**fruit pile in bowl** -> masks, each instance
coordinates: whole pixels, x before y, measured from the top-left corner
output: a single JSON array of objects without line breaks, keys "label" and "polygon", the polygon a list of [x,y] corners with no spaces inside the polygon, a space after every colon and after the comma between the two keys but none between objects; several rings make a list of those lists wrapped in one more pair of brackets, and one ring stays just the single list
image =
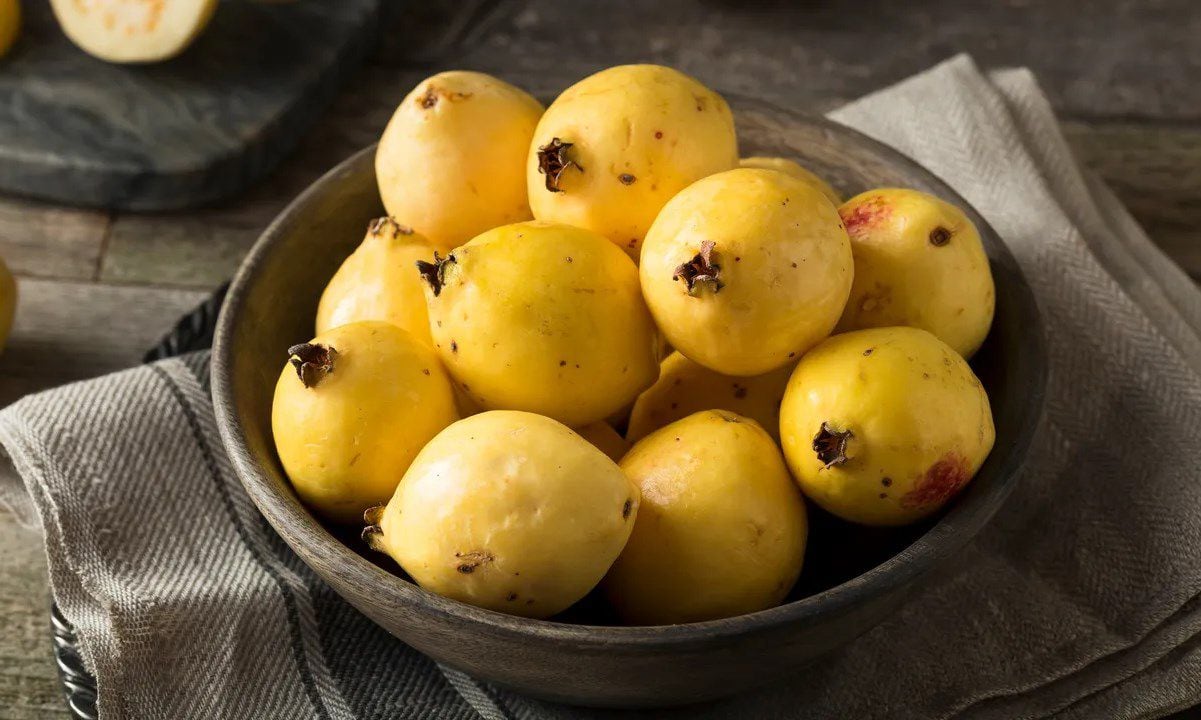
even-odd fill
[{"label": "fruit pile in bowl", "polygon": [[[1039,408],[1042,352],[1035,307],[1012,259],[975,211],[927,172],[851,130],[747,101],[737,117],[724,98],[681,72],[636,64],[603,70],[567,89],[547,107],[513,85],[479,73],[445,72],[423,81],[401,102],[376,149],[354,157],[303,194],[264,235],[235,280],[216,338],[213,397],[226,446],[251,496],[291,546],[345,597],[386,628],[434,657],[498,682],[554,699],[613,705],[669,704],[737,691],[855,636],[897,604],[914,580],[946,559],[977,531],[1007,493]],[[845,201],[822,176],[859,193]]]}]

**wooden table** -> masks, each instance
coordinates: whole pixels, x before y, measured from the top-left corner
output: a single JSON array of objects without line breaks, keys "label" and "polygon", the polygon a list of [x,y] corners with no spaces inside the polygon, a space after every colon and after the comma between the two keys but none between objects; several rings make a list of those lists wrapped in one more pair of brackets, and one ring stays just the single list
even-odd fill
[{"label": "wooden table", "polygon": [[[396,103],[420,78],[439,69],[458,67],[497,73],[534,91],[552,92],[601,67],[622,62],[651,61],[674,65],[718,88],[759,96],[787,106],[822,111],[906,76],[962,50],[970,51],[984,68],[1025,64],[1036,73],[1064,121],[1065,132],[1082,160],[1105,178],[1162,248],[1196,277],[1201,277],[1201,83],[1201,16],[1192,0],[1097,0],[1085,13],[1075,4],[1015,0],[974,10],[955,0],[930,0],[918,10],[896,10],[914,3],[828,0],[813,8],[794,8],[788,2],[747,7],[733,0],[680,0],[562,3],[548,0],[490,5],[442,1],[405,13],[373,60],[345,90],[288,161],[249,195],[207,209],[177,214],[137,215],[54,206],[16,198],[0,198],[0,254],[19,277],[21,295],[13,337],[0,361],[0,406],[26,393],[130,366],[185,312],[232,272],[261,229],[298,191],[339,160],[376,139]],[[37,538],[0,511],[0,719],[66,716],[51,659],[45,561]],[[458,47],[441,41],[441,28],[459,27],[472,23]]]}]

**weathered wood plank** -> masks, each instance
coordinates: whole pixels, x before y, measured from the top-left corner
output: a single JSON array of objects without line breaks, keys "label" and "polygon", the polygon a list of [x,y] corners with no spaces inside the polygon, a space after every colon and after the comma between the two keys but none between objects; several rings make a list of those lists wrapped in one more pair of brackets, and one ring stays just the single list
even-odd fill
[{"label": "weathered wood plank", "polygon": [[0,255],[14,273],[39,277],[73,279],[91,279],[95,275],[109,221],[108,213],[97,211],[70,209],[43,203],[13,198],[0,198]]},{"label": "weathered wood plank", "polygon": [[205,288],[214,286],[232,276],[240,261],[269,219],[246,226],[230,223],[218,214],[184,216],[126,215],[116,218],[100,272],[100,281],[105,282],[184,286]]},{"label": "weathered wood plank", "polygon": [[51,653],[49,602],[45,560],[39,535],[18,525],[14,516],[0,510],[0,545],[5,559],[4,572],[0,574],[0,616],[3,620],[4,631],[0,636],[0,717],[13,720],[30,720],[55,717],[68,717]]},{"label": "weathered wood plank", "polygon": [[136,364],[143,353],[174,325],[178,317],[201,301],[208,294],[204,291],[117,286],[50,280],[20,279],[18,311],[9,344],[0,358],[0,407],[27,393],[75,380],[96,376]]},{"label": "weathered wood plank", "polygon": [[1065,134],[1084,164],[1097,171],[1140,222],[1153,240],[1171,257],[1195,278],[1201,278],[1201,122],[1194,125],[1093,121],[1089,122],[1073,121],[1064,123]]},{"label": "weathered wood plank", "polygon": [[[958,52],[970,52],[984,67],[1027,66],[1037,74],[1056,108],[1067,115],[1201,120],[1201,52],[1195,38],[1201,37],[1201,15],[1194,0],[1100,0],[1088,4],[1018,0],[988,3],[966,3],[950,0],[904,3],[870,0],[811,3],[662,0],[655,2],[589,0],[567,3],[552,0],[505,3],[508,13],[486,36],[473,38],[440,64],[546,79],[552,84],[619,62],[663,62],[696,74],[716,87],[803,102],[826,98],[847,99],[895,82]],[[382,58],[395,64],[411,64],[411,43],[388,42]],[[428,34],[439,32],[444,24],[420,27]]]}]

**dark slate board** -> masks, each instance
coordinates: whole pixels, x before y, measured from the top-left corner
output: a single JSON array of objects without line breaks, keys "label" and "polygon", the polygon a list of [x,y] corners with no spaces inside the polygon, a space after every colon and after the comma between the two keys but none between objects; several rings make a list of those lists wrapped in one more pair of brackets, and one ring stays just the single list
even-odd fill
[{"label": "dark slate board", "polygon": [[138,210],[162,210],[199,206],[234,194],[274,167],[313,122],[350,72],[356,70],[378,38],[383,5],[395,0],[300,0],[288,3],[259,3],[242,0],[222,1],[206,31],[183,54],[167,62],[150,65],[116,65],[97,60],[75,47],[61,32],[45,0],[24,3],[24,30],[11,54],[0,62],[0,191],[75,205]]}]

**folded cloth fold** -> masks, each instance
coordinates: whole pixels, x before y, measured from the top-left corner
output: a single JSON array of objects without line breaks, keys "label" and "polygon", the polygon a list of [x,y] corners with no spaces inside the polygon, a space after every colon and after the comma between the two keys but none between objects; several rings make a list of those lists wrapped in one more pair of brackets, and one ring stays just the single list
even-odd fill
[{"label": "folded cloth fold", "polygon": [[[1030,282],[1044,315],[1051,363],[1046,410],[1017,490],[964,556],[961,569],[925,588],[894,616],[849,645],[774,687],[704,707],[654,713],[654,717],[749,718],[930,718],[1153,717],[1201,701],[1201,483],[1201,292],[1155,248],[1103,184],[1077,166],[1038,84],[1022,69],[982,75],[965,55],[833,112],[831,117],[891,145],[929,168],[964,195],[1006,240]],[[23,480],[0,480],[0,498],[43,529],[53,593],[64,614],[77,627],[85,661],[96,677],[104,718],[599,718],[637,715],[555,706],[501,691],[427,659],[386,634],[338,598],[303,565],[261,519],[230,469],[215,429],[207,384],[207,354],[196,354],[27,397],[0,413],[0,439]]]}]

